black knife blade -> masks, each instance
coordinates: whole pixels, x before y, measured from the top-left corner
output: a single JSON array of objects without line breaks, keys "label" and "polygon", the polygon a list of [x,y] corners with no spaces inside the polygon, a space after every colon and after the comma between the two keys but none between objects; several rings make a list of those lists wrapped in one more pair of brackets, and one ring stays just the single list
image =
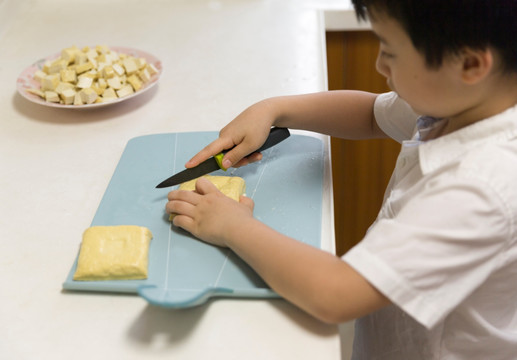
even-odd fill
[{"label": "black knife blade", "polygon": [[[166,179],[155,187],[158,188],[170,187],[196,178],[214,171],[221,169],[226,170],[221,166],[217,160],[218,156],[220,160],[223,155],[232,149],[228,149],[219,154],[204,161],[195,167],[184,170]],[[281,142],[290,136],[290,131],[286,128],[273,127],[265,143],[257,150],[254,152],[260,152],[269,148]]]}]

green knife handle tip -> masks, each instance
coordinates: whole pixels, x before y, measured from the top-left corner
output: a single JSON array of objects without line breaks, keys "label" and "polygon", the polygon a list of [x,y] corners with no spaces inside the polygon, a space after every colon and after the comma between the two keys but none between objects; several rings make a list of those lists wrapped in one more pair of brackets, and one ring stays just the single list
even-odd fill
[{"label": "green knife handle tip", "polygon": [[222,164],[223,159],[224,155],[223,153],[220,153],[214,156],[214,157],[218,165],[222,170],[226,171],[227,169]]}]

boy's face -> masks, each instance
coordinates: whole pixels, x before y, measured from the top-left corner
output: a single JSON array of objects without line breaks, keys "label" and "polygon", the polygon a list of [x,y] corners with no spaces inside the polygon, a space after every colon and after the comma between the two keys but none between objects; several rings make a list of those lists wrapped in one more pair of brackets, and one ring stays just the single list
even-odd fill
[{"label": "boy's face", "polygon": [[445,58],[440,69],[431,69],[426,66],[425,57],[415,48],[406,32],[397,21],[382,13],[370,12],[370,19],[374,33],[379,37],[380,45],[376,66],[379,73],[387,78],[387,84],[419,114],[437,117],[448,117],[458,112],[456,97],[458,84],[454,75],[457,70],[457,65],[451,57]]}]

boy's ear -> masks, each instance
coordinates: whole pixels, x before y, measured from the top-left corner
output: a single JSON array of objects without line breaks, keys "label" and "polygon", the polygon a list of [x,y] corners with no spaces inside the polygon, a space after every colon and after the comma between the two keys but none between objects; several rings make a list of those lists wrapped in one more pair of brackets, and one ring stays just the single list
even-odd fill
[{"label": "boy's ear", "polygon": [[489,48],[485,49],[477,49],[465,48],[461,50],[460,57],[462,69],[461,68],[462,80],[467,84],[472,85],[482,80],[492,71],[494,64],[493,52]]}]

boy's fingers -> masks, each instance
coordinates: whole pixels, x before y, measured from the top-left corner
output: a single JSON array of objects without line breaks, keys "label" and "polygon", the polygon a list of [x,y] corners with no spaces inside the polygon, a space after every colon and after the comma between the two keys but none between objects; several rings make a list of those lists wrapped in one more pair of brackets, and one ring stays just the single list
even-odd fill
[{"label": "boy's fingers", "polygon": [[173,190],[168,193],[167,197],[169,201],[175,200],[186,201],[191,203],[195,203],[195,199],[196,195],[194,192],[186,190]]},{"label": "boy's fingers", "polygon": [[239,201],[241,204],[245,205],[253,211],[254,207],[254,201],[250,198],[246,197],[248,196],[241,195]]},{"label": "boy's fingers", "polygon": [[203,195],[207,194],[211,192],[218,191],[217,187],[211,182],[208,179],[204,178],[199,178],[196,182],[196,192],[202,195]]},{"label": "boy's fingers", "polygon": [[225,154],[223,158],[222,164],[226,169],[232,166],[239,167],[245,165],[251,162],[254,162],[261,159],[262,155],[259,153],[254,153],[247,157],[245,157],[258,148],[252,146],[250,151],[250,145],[243,142],[230,151]]},{"label": "boy's fingers", "polygon": [[225,168],[229,168],[233,166],[237,167],[245,165],[252,162],[259,161],[263,156],[259,153],[253,153],[245,159],[245,157],[257,149],[261,145],[254,144],[249,140],[244,139],[242,142],[237,142],[228,137],[221,137],[209,144],[198,153],[185,164],[185,167],[190,168],[198,165],[207,159],[227,149],[234,147],[223,156],[222,166]]},{"label": "boy's fingers", "polygon": [[174,226],[179,227],[187,231],[191,231],[189,230],[193,228],[194,223],[193,219],[187,216],[180,215],[176,215],[173,219],[172,222]]},{"label": "boy's fingers", "polygon": [[232,166],[236,168],[240,167],[262,160],[263,155],[261,154],[263,153],[254,153],[250,155],[249,156],[242,159],[235,164]]},{"label": "boy's fingers", "polygon": [[169,214],[174,214],[177,216],[181,214],[181,215],[192,216],[193,212],[194,205],[191,204],[187,202],[181,201],[170,201],[166,206],[166,212]]},{"label": "boy's fingers", "polygon": [[217,142],[214,142],[208,145],[195,155],[185,164],[185,167],[188,168],[194,167],[198,165],[205,160],[221,151],[219,145],[218,147]]},{"label": "boy's fingers", "polygon": [[225,140],[221,138],[219,138],[214,141],[206,146],[186,163],[184,167],[190,168],[198,165],[202,162],[211,157],[219,153],[226,148],[230,148],[234,145],[229,141]]}]

